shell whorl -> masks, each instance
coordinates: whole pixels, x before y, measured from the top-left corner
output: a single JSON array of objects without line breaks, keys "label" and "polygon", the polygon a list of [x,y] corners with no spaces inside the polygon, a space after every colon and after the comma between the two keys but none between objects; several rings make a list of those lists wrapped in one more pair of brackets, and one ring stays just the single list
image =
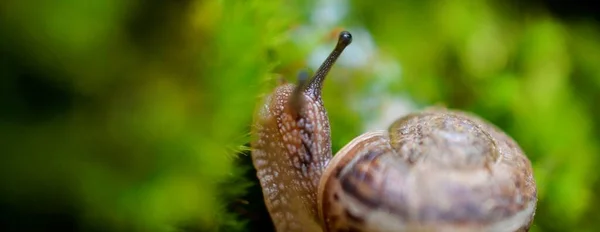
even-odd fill
[{"label": "shell whorl", "polygon": [[536,188],[530,163],[517,144],[507,135],[491,124],[473,115],[449,110],[434,110],[409,115],[401,118],[391,125],[388,131],[368,132],[356,138],[335,155],[323,177],[319,187],[320,213],[327,231],[527,231],[532,222],[537,200]]}]

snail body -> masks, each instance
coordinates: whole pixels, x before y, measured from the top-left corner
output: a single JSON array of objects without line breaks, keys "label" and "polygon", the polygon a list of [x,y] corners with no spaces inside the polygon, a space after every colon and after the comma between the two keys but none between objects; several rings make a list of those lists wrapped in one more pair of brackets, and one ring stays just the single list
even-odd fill
[{"label": "snail body", "polygon": [[254,120],[252,150],[252,157],[263,192],[265,202],[277,231],[518,231],[528,231],[535,213],[537,198],[536,187],[530,162],[516,142],[498,128],[475,115],[459,111],[443,109],[430,109],[404,116],[395,121],[387,130],[368,132],[356,137],[332,157],[329,120],[321,98],[323,80],[342,50],[352,42],[350,33],[343,31],[340,35],[336,48],[310,80],[304,75],[299,76],[297,84],[285,84],[278,86],[274,92],[266,98]]}]

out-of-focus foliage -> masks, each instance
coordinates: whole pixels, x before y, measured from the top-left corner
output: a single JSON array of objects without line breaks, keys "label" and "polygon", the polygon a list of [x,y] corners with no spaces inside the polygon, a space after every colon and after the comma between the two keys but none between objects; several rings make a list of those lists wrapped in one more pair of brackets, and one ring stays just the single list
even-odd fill
[{"label": "out-of-focus foliage", "polygon": [[[415,108],[437,104],[472,111],[497,124],[518,141],[533,162],[540,200],[532,231],[592,231],[600,225],[598,172],[594,168],[600,164],[600,108],[595,107],[600,97],[600,25],[591,21],[563,21],[535,6],[517,8],[504,1],[447,0],[443,1],[370,1],[356,0],[280,1],[250,0],[246,1],[210,0],[165,1],[75,0],[39,1],[3,0],[0,4],[0,142],[4,152],[0,160],[0,207],[19,210],[0,210],[4,212],[31,212],[67,209],[82,230],[97,229],[111,231],[174,231],[182,227],[230,231],[246,229],[244,219],[251,220],[253,212],[227,212],[225,205],[242,197],[250,183],[243,175],[250,166],[238,164],[236,154],[246,149],[252,115],[259,98],[270,91],[281,76],[292,82],[297,71],[307,66],[314,68],[332,48],[338,28],[346,28],[354,34],[354,41],[331,72],[325,84],[324,100],[331,120],[334,152],[364,130],[384,127],[389,120]],[[256,198],[241,201],[261,201]]]},{"label": "out-of-focus foliage", "polygon": [[[2,201],[15,207],[29,207],[32,211],[45,210],[46,205],[74,208],[83,228],[104,228],[110,231],[171,231],[181,225],[215,228],[226,224],[229,232],[244,225],[224,215],[226,201],[244,191],[249,182],[241,180],[239,168],[232,166],[235,155],[250,138],[246,135],[256,100],[277,59],[270,58],[270,51],[279,49],[286,40],[285,33],[299,15],[295,5],[256,0],[244,1],[129,1],[114,0],[94,1],[10,1],[1,2],[0,28],[1,68],[1,136],[3,155],[0,165],[2,184]],[[217,188],[224,181],[232,184],[224,188]]]}]

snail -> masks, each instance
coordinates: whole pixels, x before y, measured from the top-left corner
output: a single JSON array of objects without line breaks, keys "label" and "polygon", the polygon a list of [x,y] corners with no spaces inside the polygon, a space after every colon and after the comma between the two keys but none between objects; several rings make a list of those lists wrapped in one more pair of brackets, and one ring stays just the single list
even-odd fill
[{"label": "snail", "polygon": [[355,138],[332,156],[329,119],[321,97],[323,82],[330,69],[342,52],[352,41],[351,33],[342,31],[335,48],[311,78],[306,74],[299,74],[297,84],[283,83],[262,101],[254,117],[252,130],[251,155],[263,193],[265,203],[277,231],[528,231],[534,218],[537,202],[537,190],[530,161],[515,141],[500,129],[474,114],[456,110],[432,108],[398,118],[387,130],[367,132]]}]

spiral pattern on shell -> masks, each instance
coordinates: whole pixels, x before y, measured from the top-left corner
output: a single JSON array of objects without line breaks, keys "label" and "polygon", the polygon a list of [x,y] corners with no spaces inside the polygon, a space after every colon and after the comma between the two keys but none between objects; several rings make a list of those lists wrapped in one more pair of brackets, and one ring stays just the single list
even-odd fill
[{"label": "spiral pattern on shell", "polygon": [[533,219],[537,201],[536,187],[530,162],[515,141],[496,127],[474,115],[456,111],[434,109],[401,117],[385,131],[368,132],[354,139],[334,156],[322,178],[319,188],[319,214],[322,218],[324,231],[527,231]]}]

